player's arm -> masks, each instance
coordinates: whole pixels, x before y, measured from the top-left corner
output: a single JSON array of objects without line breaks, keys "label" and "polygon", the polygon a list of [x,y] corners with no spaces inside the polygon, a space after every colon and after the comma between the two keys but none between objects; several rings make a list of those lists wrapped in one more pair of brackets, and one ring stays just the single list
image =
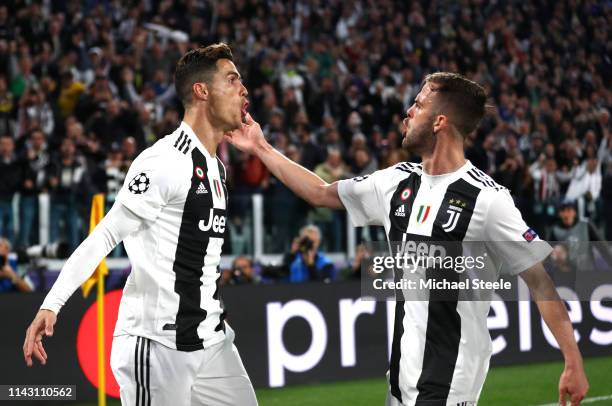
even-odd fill
[{"label": "player's arm", "polygon": [[563,301],[559,297],[552,281],[542,265],[542,261],[553,251],[549,244],[541,240],[534,231],[526,225],[509,192],[505,190],[497,193],[490,204],[485,225],[485,236],[487,243],[501,259],[507,267],[506,272],[512,275],[519,274],[527,284],[543,318],[558,342],[565,359],[565,368],[559,380],[559,399],[561,405],[565,405],[565,396],[569,394],[572,399],[572,405],[578,405],[581,399],[585,396],[588,386],[582,363],[582,359],[573,334],[573,329]]},{"label": "player's arm", "polygon": [[520,274],[522,278],[528,286],[542,317],[558,343],[565,360],[565,366],[559,382],[559,404],[564,406],[566,397],[570,396],[572,405],[578,405],[587,393],[589,385],[584,371],[582,357],[575,340],[573,328],[563,301],[559,297],[552,281],[540,262]]},{"label": "player's arm", "polygon": [[273,174],[278,179],[296,194],[313,206],[318,207],[326,207],[336,209],[340,209],[344,208],[338,194],[338,182],[329,184],[311,171],[286,157],[274,148],[262,138],[263,142],[256,150],[257,155]]},{"label": "player's arm", "polygon": [[142,223],[142,218],[133,213],[121,203],[116,203],[94,230],[79,246],[69,258],[63,267],[57,280],[43,302],[39,311],[27,330],[23,348],[24,357],[27,365],[32,367],[32,355],[44,365],[46,363],[47,355],[42,345],[42,336],[53,336],[53,328],[59,311],[76,289],[80,286],[89,278],[103,258],[120,242],[131,233],[138,229]]},{"label": "player's arm", "polygon": [[253,120],[251,116],[247,114],[246,122],[241,129],[226,134],[226,139],[240,150],[254,154],[259,157],[272,174],[296,194],[313,206],[340,209],[344,207],[338,193],[338,182],[329,184],[314,173],[286,157],[271,146],[265,139],[258,123]]}]

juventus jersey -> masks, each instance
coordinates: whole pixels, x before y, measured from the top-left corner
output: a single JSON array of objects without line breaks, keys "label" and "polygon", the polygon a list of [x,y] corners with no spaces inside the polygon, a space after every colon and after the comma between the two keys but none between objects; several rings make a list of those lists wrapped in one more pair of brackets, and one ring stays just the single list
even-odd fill
[{"label": "juventus jersey", "polygon": [[[525,244],[524,249],[529,251],[517,258],[516,251],[505,247],[503,241],[531,241],[539,239],[536,234],[525,224],[508,191],[467,161],[465,165],[453,173],[437,176],[425,175],[420,164],[402,163],[363,177],[340,181],[338,189],[339,195],[355,226],[383,225],[389,241],[485,241],[490,245],[493,263],[498,269],[503,266],[506,273],[516,275],[544,259],[550,252],[550,246],[544,249],[536,244]],[[403,405],[441,405],[476,404],[488,370],[491,351],[491,341],[486,322],[490,305],[489,301],[433,300],[411,301],[397,300],[389,372],[390,392]]]},{"label": "juventus jersey", "polygon": [[184,351],[191,351],[207,347],[221,341],[225,335],[224,312],[219,296],[219,263],[226,225],[227,191],[225,183],[225,168],[219,159],[210,155],[189,126],[183,122],[178,129],[141,153],[131,165],[122,188],[116,200],[145,220],[142,227],[124,239],[124,245],[132,265],[132,271],[126,282],[114,335],[130,334],[149,338],[169,347]]}]

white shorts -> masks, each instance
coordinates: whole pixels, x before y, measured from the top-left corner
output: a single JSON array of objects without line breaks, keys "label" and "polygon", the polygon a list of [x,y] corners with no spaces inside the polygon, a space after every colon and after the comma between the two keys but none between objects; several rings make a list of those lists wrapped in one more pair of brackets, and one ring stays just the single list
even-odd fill
[{"label": "white shorts", "polygon": [[123,406],[201,406],[231,405],[256,406],[257,402],[254,390],[237,350],[233,343],[234,335],[233,330],[227,325],[225,340],[208,348],[191,352],[185,352],[172,349],[146,338],[128,335],[114,337],[111,354],[111,368],[120,388],[121,402]]},{"label": "white shorts", "polygon": [[[439,406],[443,405],[448,406],[477,406],[477,400],[460,400],[458,401],[450,399],[446,399],[445,401],[434,400],[428,401],[420,401],[419,405]],[[396,397],[392,395],[390,386],[388,388],[385,404],[385,406],[406,406],[412,404],[416,404],[415,399],[409,401],[405,403],[400,402]],[[386,376],[387,383],[390,385],[389,381],[390,374],[388,370]],[[466,397],[470,398],[469,396]],[[475,397],[477,399],[479,398]]]}]

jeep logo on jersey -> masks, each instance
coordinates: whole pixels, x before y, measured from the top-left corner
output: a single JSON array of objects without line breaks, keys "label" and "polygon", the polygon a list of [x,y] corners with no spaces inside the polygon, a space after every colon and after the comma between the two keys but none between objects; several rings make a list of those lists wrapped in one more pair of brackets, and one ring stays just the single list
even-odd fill
[{"label": "jeep logo on jersey", "polygon": [[[225,232],[226,222],[226,217],[223,210],[211,208],[209,212],[208,220],[200,220],[198,224],[198,228],[202,231],[206,232],[211,231],[217,234],[221,234],[221,235]],[[215,214],[215,211],[223,213],[221,214]]]},{"label": "jeep logo on jersey", "polygon": [[434,244],[430,244],[426,242],[419,242],[412,240],[401,241],[401,243],[396,244],[397,254],[402,255],[422,257],[422,256],[434,258],[439,257],[443,258],[447,256],[447,252],[446,248],[442,245]]},{"label": "jeep logo on jersey", "polygon": [[143,172],[135,176],[129,183],[128,188],[131,193],[137,194],[141,194],[147,191],[150,185],[150,181],[146,174]]}]

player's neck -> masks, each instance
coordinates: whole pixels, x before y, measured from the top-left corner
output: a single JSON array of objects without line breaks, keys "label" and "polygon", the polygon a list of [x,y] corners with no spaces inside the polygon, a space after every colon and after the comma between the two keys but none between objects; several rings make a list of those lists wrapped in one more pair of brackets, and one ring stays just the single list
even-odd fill
[{"label": "player's neck", "polygon": [[185,111],[183,121],[190,126],[196,136],[212,157],[216,156],[217,148],[223,138],[223,131],[214,127],[207,118],[207,117],[196,109],[190,109]]},{"label": "player's neck", "polygon": [[461,168],[466,162],[462,145],[460,146],[453,142],[451,143],[437,142],[432,152],[431,153],[422,155],[422,164],[424,172],[429,175],[441,175],[454,172]]}]

